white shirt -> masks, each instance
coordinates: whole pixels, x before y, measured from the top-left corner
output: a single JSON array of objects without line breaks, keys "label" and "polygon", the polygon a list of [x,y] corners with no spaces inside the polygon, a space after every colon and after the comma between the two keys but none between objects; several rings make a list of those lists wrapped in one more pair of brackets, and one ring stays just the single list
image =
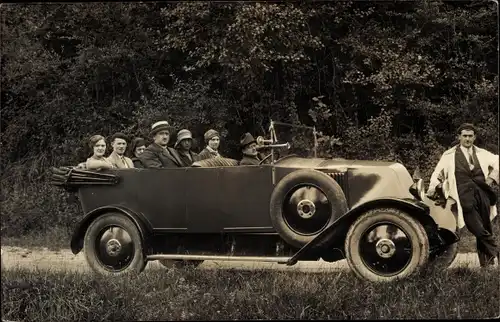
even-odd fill
[{"label": "white shirt", "polygon": [[460,148],[464,154],[466,158],[467,162],[468,162],[471,169],[474,167],[472,163],[471,162],[471,158],[473,158],[473,152],[472,147],[468,148],[464,147],[465,146],[460,145]]}]

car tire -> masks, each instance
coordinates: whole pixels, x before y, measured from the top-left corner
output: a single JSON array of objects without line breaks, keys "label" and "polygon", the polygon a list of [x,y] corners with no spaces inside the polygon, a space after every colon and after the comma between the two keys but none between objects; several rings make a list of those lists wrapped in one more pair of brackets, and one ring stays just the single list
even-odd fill
[{"label": "car tire", "polygon": [[308,243],[320,234],[326,228],[348,211],[348,206],[346,198],[339,184],[330,176],[320,171],[308,169],[302,169],[293,172],[285,176],[276,186],[271,195],[270,208],[271,221],[273,226],[284,240],[289,244],[296,247],[301,247]]},{"label": "car tire", "polygon": [[352,271],[360,278],[374,282],[389,282],[407,277],[419,272],[427,265],[429,256],[429,241],[425,230],[420,222],[401,210],[393,208],[381,208],[368,211],[359,217],[349,228],[345,241],[346,259]]},{"label": "car tire", "polygon": [[205,260],[177,260],[165,259],[161,259],[159,260],[158,260],[160,264],[167,268],[195,268],[202,264]]},{"label": "car tire", "polygon": [[132,273],[139,273],[143,271],[147,263],[144,256],[142,239],[136,225],[128,218],[124,215],[119,213],[108,213],[98,217],[89,225],[84,238],[84,251],[86,259],[91,269],[100,274],[117,276]]},{"label": "car tire", "polygon": [[458,254],[458,243],[456,242],[446,247],[442,252],[441,251],[438,255],[430,256],[428,266],[432,271],[438,272],[446,270],[453,262],[456,258]]}]

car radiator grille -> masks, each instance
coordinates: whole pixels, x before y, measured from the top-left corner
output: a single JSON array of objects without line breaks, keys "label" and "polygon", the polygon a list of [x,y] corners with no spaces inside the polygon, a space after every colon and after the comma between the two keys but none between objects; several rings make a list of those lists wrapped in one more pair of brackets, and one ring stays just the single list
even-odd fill
[{"label": "car radiator grille", "polygon": [[348,181],[347,172],[324,172],[331,177],[339,184],[347,198],[348,196]]}]

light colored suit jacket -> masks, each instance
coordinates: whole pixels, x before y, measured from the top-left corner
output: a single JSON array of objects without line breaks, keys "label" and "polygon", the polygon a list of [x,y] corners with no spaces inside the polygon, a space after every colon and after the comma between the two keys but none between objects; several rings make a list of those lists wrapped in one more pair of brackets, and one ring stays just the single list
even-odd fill
[{"label": "light colored suit jacket", "polygon": [[[431,177],[429,187],[427,194],[432,196],[438,184],[442,182],[442,188],[445,198],[449,201],[451,200],[457,204],[457,211],[456,215],[458,228],[460,229],[465,226],[461,204],[459,199],[455,174],[455,152],[458,146],[455,146],[444,152],[435,169]],[[499,156],[488,151],[474,146],[476,150],[476,155],[486,179],[488,177],[494,180],[498,185],[499,181]],[[490,207],[490,219],[492,220],[497,214],[497,207],[495,205]]]},{"label": "light colored suit jacket", "polygon": [[123,156],[123,160],[116,152],[113,151],[107,158],[108,161],[115,167],[119,169],[135,168],[134,167],[134,165],[131,159],[125,156]]}]

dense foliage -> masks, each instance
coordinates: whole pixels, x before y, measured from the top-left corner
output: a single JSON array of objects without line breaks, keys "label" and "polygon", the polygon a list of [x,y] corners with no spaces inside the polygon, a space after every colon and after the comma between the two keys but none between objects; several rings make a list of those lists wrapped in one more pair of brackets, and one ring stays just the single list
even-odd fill
[{"label": "dense foliage", "polygon": [[[464,1],[366,2],[341,1],[337,2],[292,3],[196,2],[136,3],[2,4],[1,35],[2,39],[1,144],[2,192],[2,224],[14,228],[11,214],[23,212],[41,219],[46,213],[61,213],[54,204],[61,194],[45,184],[46,171],[51,165],[75,164],[86,159],[85,143],[90,136],[97,133],[108,136],[117,131],[146,138],[151,121],[165,118],[179,129],[188,127],[198,140],[197,150],[203,147],[202,135],[209,128],[217,128],[223,135],[222,149],[227,156],[238,157],[237,141],[244,131],[263,134],[271,119],[314,126],[320,131],[320,156],[401,161],[411,170],[419,164],[427,179],[440,154],[453,143],[457,126],[465,120],[479,125],[480,144],[498,153],[498,108],[497,7],[490,1]],[[311,147],[311,132],[293,131],[293,144]],[[20,218],[16,229],[28,230]]]}]

